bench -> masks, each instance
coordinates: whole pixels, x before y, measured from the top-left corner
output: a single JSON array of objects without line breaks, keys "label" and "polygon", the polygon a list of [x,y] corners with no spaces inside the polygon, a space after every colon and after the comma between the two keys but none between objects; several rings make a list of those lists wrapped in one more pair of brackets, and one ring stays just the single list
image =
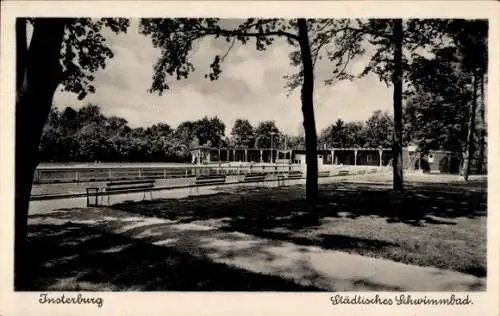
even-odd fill
[{"label": "bench", "polygon": [[327,177],[331,176],[330,175],[330,172],[328,171],[319,171],[318,174],[318,178]]},{"label": "bench", "polygon": [[262,173],[256,173],[252,174],[246,174],[243,179],[243,182],[247,183],[254,182],[263,182],[266,176],[266,174]]},{"label": "bench", "polygon": [[291,180],[298,179],[302,179],[303,177],[303,173],[300,171],[290,171],[288,174],[288,175],[287,179]]},{"label": "bench", "polygon": [[111,193],[142,192],[144,192],[143,201],[146,197],[146,192],[149,192],[152,200],[152,190],[155,185],[155,180],[149,179],[144,180],[133,180],[115,181],[107,182],[104,191],[107,195],[108,199],[108,205],[110,202],[110,197]]},{"label": "bench", "polygon": [[277,177],[277,183],[278,187],[282,185],[285,185],[286,176],[283,174],[278,174]]},{"label": "bench", "polygon": [[213,174],[215,175],[201,175],[197,177],[196,178],[195,182],[196,186],[216,185],[225,183],[226,179],[226,175],[219,175]]},{"label": "bench", "polygon": [[212,174],[208,175],[201,175],[197,176],[195,180],[195,184],[194,188],[195,188],[198,194],[199,191],[199,187],[202,186],[206,186],[224,184],[226,181],[226,175],[223,175]]},{"label": "bench", "polygon": [[347,170],[341,170],[335,175],[338,176],[345,176],[349,175],[349,171]]},{"label": "bench", "polygon": [[[92,206],[96,207],[99,206],[99,202],[98,199],[99,195],[99,191],[100,189],[96,187],[91,187],[86,189],[87,199],[87,207],[92,207]],[[95,199],[94,203],[91,203],[91,199],[90,198],[93,194],[95,198]]]},{"label": "bench", "polygon": [[291,171],[285,170],[278,170],[274,172],[274,174],[279,175],[285,175],[289,173]]}]

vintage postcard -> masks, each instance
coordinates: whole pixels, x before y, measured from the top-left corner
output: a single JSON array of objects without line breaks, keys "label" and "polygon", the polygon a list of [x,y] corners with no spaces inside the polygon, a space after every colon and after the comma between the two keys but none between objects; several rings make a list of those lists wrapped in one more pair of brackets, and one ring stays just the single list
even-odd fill
[{"label": "vintage postcard", "polygon": [[303,314],[326,315],[379,313],[383,315],[498,315],[499,142],[499,2],[490,1],[317,1],[178,1],[6,1],[1,3],[1,152],[2,250],[0,315],[84,315],[100,313],[122,315],[218,315]]}]

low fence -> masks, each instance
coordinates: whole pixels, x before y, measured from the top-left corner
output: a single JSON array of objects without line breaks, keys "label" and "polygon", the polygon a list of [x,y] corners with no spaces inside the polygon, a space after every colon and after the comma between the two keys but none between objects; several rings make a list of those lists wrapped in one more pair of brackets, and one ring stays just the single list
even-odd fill
[{"label": "low fence", "polygon": [[[367,174],[373,174],[390,172],[391,168],[383,167],[357,166],[332,166],[329,168],[323,168],[319,171],[318,176],[322,180],[321,183],[329,178],[352,176]],[[46,184],[47,187],[58,187],[65,190],[74,185],[74,190],[58,192],[54,191],[49,192],[32,194],[30,198],[32,200],[62,199],[67,198],[86,197],[84,190],[89,184],[81,183],[74,183],[72,184]],[[175,189],[197,187],[196,181],[196,177],[179,177],[174,181],[160,179],[156,182],[156,186],[151,190],[155,191]],[[266,176],[262,180],[262,182],[268,182],[279,181],[279,173],[287,179],[290,171],[272,172],[272,169],[267,168]],[[240,184],[244,184],[245,172],[238,175],[234,175],[226,177],[225,182],[218,185]],[[100,190],[105,187],[106,181],[96,181],[91,186]],[[306,176],[305,169],[302,169],[302,176],[298,178],[293,178],[292,182],[295,183],[298,181],[304,180]],[[204,170],[208,168],[197,168],[200,170]],[[111,192],[105,194],[119,194]],[[298,167],[292,166],[296,169]],[[44,185],[38,187],[45,187]]]},{"label": "low fence", "polygon": [[166,166],[162,167],[154,166],[135,167],[129,166],[85,166],[75,167],[71,166],[49,167],[46,166],[37,168],[34,178],[34,184],[67,183],[92,182],[119,180],[146,179],[168,179],[196,177],[202,175],[211,175],[215,174],[228,175],[239,175],[257,172],[272,173],[302,170],[299,165],[274,164],[226,164],[218,166],[203,165],[197,166]]}]

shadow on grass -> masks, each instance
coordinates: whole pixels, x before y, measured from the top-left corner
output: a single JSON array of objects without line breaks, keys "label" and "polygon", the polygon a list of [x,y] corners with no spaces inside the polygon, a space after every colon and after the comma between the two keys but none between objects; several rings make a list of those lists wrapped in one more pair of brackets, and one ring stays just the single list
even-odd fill
[{"label": "shadow on grass", "polygon": [[[486,194],[483,181],[471,183],[433,184],[423,183],[408,185],[406,193],[395,193],[384,184],[375,185],[371,184],[336,183],[321,186],[320,198],[314,208],[309,207],[304,198],[304,185],[276,188],[239,188],[210,196],[190,197],[176,200],[170,199],[118,204],[113,207],[130,212],[148,216],[165,218],[180,223],[200,222],[224,231],[234,231],[275,240],[287,241],[302,245],[312,245],[324,248],[358,253],[364,255],[378,256],[385,251],[385,256],[391,259],[408,263],[436,266],[442,268],[450,268],[480,276],[486,276],[486,265],[481,255],[471,250],[470,260],[467,264],[458,263],[460,255],[456,251],[460,246],[449,250],[454,256],[456,262],[452,264],[443,259],[447,254],[433,240],[433,250],[425,245],[430,238],[427,234],[438,234],[449,226],[454,227],[458,218],[475,219],[486,216]],[[414,241],[411,246],[406,245],[405,228],[399,239],[382,240],[343,235],[323,230],[322,226],[327,220],[336,219],[380,218],[390,225],[391,223],[409,225],[412,232],[422,235],[422,241]],[[431,249],[434,253],[415,255],[410,252],[421,249]],[[446,237],[453,241],[457,238],[450,232]],[[463,242],[470,244],[475,232]],[[355,220],[348,225],[357,225]]]},{"label": "shadow on grass", "polygon": [[474,184],[421,184],[410,186],[406,192],[402,193],[393,192],[384,185],[342,184],[330,184],[322,188],[320,199],[312,210],[305,202],[301,186],[285,188],[239,188],[232,191],[208,196],[190,197],[175,200],[171,199],[161,199],[136,203],[121,203],[112,207],[144,215],[161,217],[182,222],[201,220],[226,218],[232,223],[228,226],[257,226],[263,229],[279,226],[295,229],[318,225],[323,217],[334,217],[341,213],[350,218],[365,216],[375,216],[385,218],[390,222],[399,222],[419,226],[426,224],[453,225],[452,219],[460,217],[474,218],[486,216],[486,193],[481,182]]},{"label": "shadow on grass", "polygon": [[313,287],[304,287],[277,277],[254,273],[183,254],[172,249],[141,242],[117,235],[99,232],[84,225],[67,224],[65,225],[33,225],[29,227],[28,250],[27,261],[30,265],[29,288],[15,290],[26,291],[139,291],[322,291]]}]

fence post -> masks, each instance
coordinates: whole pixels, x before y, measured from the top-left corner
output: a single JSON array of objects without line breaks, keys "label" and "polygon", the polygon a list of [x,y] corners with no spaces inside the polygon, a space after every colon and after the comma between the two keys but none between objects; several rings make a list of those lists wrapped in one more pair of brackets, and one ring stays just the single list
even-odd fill
[{"label": "fence post", "polygon": [[79,182],[79,173],[77,169],[75,172],[75,182]]}]

